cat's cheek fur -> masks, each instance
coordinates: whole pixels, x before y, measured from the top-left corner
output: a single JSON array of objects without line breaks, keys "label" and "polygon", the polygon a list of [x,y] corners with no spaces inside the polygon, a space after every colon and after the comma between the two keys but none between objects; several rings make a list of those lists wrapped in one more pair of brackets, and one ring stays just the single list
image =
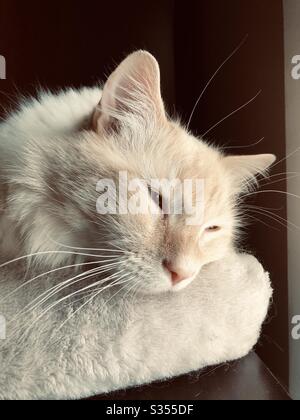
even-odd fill
[{"label": "cat's cheek fur", "polygon": [[[17,248],[10,247],[11,250],[10,255],[33,255],[35,262],[46,268],[55,268],[66,265],[83,262],[84,260],[83,256],[77,255],[72,248],[81,242],[79,232],[84,230],[84,222],[77,210],[66,205],[64,209],[61,209],[61,214],[49,212],[40,201],[40,197],[36,197],[29,200],[21,205],[22,196],[15,194],[12,198],[9,209],[10,219],[18,221],[17,226],[11,222],[6,228],[5,242],[2,247],[8,250],[8,238],[13,237],[14,241],[13,244],[18,244]],[[18,236],[14,235],[17,229]]]},{"label": "cat's cheek fur", "polygon": [[20,246],[19,236],[17,235],[14,223],[6,214],[2,214],[0,218],[0,252],[1,258],[5,258],[8,259],[13,258],[17,255],[19,255],[22,253],[22,249]]}]

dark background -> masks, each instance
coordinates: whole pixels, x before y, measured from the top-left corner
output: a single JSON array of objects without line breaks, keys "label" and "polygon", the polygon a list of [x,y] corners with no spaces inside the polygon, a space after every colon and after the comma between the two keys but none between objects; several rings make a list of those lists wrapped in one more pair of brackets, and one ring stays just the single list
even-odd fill
[{"label": "dark background", "polygon": [[[0,81],[0,104],[3,109],[13,108],[20,93],[30,94],[35,92],[38,85],[54,89],[60,87],[90,85],[104,78],[127,53],[140,48],[147,49],[155,55],[161,66],[164,98],[170,113],[178,112],[186,123],[201,91],[214,72],[247,34],[249,39],[219,73],[203,97],[195,113],[191,126],[195,133],[201,134],[222,118],[250,99],[262,88],[262,93],[254,102],[222,123],[208,135],[208,139],[219,145],[235,146],[250,145],[264,136],[264,141],[254,147],[227,149],[233,153],[275,153],[281,159],[285,154],[283,36],[283,18],[281,0],[218,0],[178,1],[174,0],[110,2],[105,1],[22,2],[14,0],[0,0],[0,54],[5,56],[7,61],[7,81]],[[263,216],[252,213],[264,223],[257,221],[249,227],[247,240],[243,246],[257,255],[271,274],[275,292],[270,316],[257,349],[258,353],[284,385],[288,386],[288,329],[287,256],[287,241],[286,228]],[[277,209],[276,213],[286,219],[286,200],[283,194],[264,193],[254,197],[255,204]],[[284,161],[275,167],[273,174],[285,172],[285,165]],[[269,185],[266,189],[285,189],[284,182]]]}]

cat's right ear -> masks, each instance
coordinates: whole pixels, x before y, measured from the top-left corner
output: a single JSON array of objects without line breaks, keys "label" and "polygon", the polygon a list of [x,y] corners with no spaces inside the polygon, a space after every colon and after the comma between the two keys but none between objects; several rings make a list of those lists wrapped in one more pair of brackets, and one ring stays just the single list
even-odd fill
[{"label": "cat's right ear", "polygon": [[276,159],[276,156],[272,154],[259,154],[257,155],[244,155],[228,156],[224,157],[223,161],[227,172],[230,176],[233,182],[233,186],[237,192],[241,192],[243,189],[247,189],[252,183],[256,181],[256,177],[260,174],[261,175],[266,175],[269,169]]},{"label": "cat's right ear", "polygon": [[159,66],[155,58],[149,53],[145,51],[137,51],[126,58],[109,77],[103,89],[101,100],[94,113],[93,118],[93,128],[97,133],[114,128],[120,123],[126,124],[128,117],[135,117],[140,120],[152,122],[155,121],[160,122],[165,121],[166,117],[165,109],[161,95],[160,82],[160,71]]}]

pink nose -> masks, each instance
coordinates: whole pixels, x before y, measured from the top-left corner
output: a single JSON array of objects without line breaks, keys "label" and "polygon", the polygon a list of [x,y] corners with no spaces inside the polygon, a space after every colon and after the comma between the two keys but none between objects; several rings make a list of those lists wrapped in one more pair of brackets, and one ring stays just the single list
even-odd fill
[{"label": "pink nose", "polygon": [[164,268],[170,273],[172,283],[175,285],[193,276],[193,273],[189,272],[188,271],[181,268],[177,267],[171,262],[164,260],[163,263]]}]

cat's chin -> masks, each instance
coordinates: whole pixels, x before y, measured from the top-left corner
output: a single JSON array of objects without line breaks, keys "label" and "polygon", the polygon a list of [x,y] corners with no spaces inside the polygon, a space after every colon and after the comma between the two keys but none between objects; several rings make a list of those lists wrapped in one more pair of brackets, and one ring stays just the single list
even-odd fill
[{"label": "cat's chin", "polygon": [[141,288],[138,292],[137,294],[146,295],[158,295],[168,293],[177,293],[189,287],[190,284],[195,280],[196,276],[193,277],[185,280],[184,280],[179,283],[175,285],[172,285],[170,281],[170,283],[166,285],[166,284],[154,287],[150,287]]},{"label": "cat's chin", "polygon": [[177,284],[173,286],[172,285],[171,292],[178,292],[186,288],[194,281],[195,277],[192,277],[192,278],[184,280]]}]

